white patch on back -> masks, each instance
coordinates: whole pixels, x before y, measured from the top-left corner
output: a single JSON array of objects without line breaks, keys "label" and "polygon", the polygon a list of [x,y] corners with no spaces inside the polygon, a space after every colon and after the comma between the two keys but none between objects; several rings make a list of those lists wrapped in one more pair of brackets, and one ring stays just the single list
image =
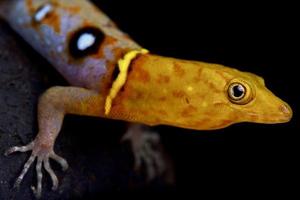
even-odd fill
[{"label": "white patch on back", "polygon": [[48,14],[53,10],[53,6],[49,3],[44,5],[39,9],[38,9],[34,16],[34,20],[37,22],[41,22],[46,16]]},{"label": "white patch on back", "polygon": [[77,46],[79,50],[83,51],[90,47],[95,43],[96,39],[94,35],[89,33],[86,33],[82,34],[79,38],[77,42]]}]

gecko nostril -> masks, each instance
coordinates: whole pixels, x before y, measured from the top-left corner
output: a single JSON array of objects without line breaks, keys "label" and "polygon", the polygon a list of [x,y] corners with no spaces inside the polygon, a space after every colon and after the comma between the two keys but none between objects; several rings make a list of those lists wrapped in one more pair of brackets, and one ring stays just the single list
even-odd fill
[{"label": "gecko nostril", "polygon": [[279,106],[279,111],[282,113],[287,117],[291,117],[292,115],[292,111],[290,107],[290,106],[287,105],[287,104],[283,104]]}]

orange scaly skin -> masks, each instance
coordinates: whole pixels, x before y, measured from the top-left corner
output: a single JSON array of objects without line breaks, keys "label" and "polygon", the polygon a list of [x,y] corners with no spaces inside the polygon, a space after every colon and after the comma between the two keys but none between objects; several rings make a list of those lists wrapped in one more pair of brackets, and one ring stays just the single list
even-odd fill
[{"label": "orange scaly skin", "polygon": [[[223,128],[232,124],[241,122],[278,123],[288,122],[292,116],[292,110],[287,104],[273,94],[265,87],[264,80],[258,76],[220,65],[194,61],[189,61],[163,57],[149,53],[145,54],[139,54],[129,61],[126,81],[116,93],[105,114],[105,107],[109,94],[112,90],[112,84],[119,81],[115,78],[121,74],[117,69],[119,60],[133,51],[139,51],[141,47],[120,31],[108,17],[85,0],[23,0],[1,0],[0,5],[0,14],[13,28],[51,63],[69,82],[73,86],[67,87],[53,87],[47,90],[40,98],[38,108],[39,134],[30,144],[20,147],[13,147],[8,150],[7,154],[18,151],[23,152],[32,150],[32,154],[16,182],[18,186],[32,163],[37,158],[37,187],[33,188],[37,197],[41,197],[42,185],[42,164],[53,180],[53,189],[58,188],[58,180],[49,164],[49,157],[60,163],[65,170],[68,166],[67,162],[62,158],[54,153],[53,147],[57,136],[61,128],[65,113],[109,118],[151,125],[162,124],[200,130],[206,130]],[[87,30],[89,34],[96,33],[90,41],[90,35],[85,35],[84,42],[79,44],[79,40],[84,35],[78,31]],[[126,138],[143,138],[135,136],[133,132],[140,132],[136,126]],[[44,8],[46,4],[50,4],[50,11]],[[40,10],[45,11],[44,15],[38,16]],[[145,154],[136,154],[136,158],[138,159]],[[134,148],[141,147],[133,141]],[[71,43],[75,37],[75,44]],[[97,41],[99,35],[101,40]],[[159,159],[155,160],[159,164]]]},{"label": "orange scaly skin", "polygon": [[[231,124],[241,122],[274,123],[286,122],[290,120],[292,112],[289,106],[284,102],[272,94],[265,86],[262,78],[253,74],[238,71],[238,70],[215,64],[211,64],[202,62],[195,62],[157,56],[149,54],[140,56],[132,63],[126,84],[114,101],[111,112],[110,117],[140,122],[151,125],[164,124],[199,130],[206,130],[223,128]],[[250,87],[249,95],[253,95],[250,102],[244,105],[235,104],[230,101],[227,93],[229,84],[237,81],[247,83]]]}]

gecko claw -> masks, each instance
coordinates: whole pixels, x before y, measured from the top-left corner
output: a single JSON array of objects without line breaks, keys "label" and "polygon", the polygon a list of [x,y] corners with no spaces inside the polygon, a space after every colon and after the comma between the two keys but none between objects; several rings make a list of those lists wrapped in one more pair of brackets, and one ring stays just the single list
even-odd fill
[{"label": "gecko claw", "polygon": [[31,189],[38,200],[41,196],[42,192],[42,181],[43,175],[42,170],[43,166],[44,168],[51,178],[52,182],[52,190],[57,190],[59,183],[58,179],[56,175],[51,167],[49,162],[49,158],[53,159],[61,165],[63,171],[67,170],[68,169],[68,165],[67,161],[63,158],[57,155],[53,150],[53,146],[47,146],[43,145],[38,141],[33,141],[27,145],[18,147],[19,146],[12,147],[8,149],[5,153],[6,156],[16,152],[25,152],[31,150],[32,150],[32,154],[24,165],[22,171],[16,180],[14,186],[14,188],[19,188],[22,181],[24,177],[34,161],[37,160],[36,168],[37,182],[37,186],[31,186]]},{"label": "gecko claw", "polygon": [[40,199],[42,194],[41,191],[37,191],[37,189],[33,186],[31,186],[31,191],[32,189],[34,196],[37,198],[35,199]]}]

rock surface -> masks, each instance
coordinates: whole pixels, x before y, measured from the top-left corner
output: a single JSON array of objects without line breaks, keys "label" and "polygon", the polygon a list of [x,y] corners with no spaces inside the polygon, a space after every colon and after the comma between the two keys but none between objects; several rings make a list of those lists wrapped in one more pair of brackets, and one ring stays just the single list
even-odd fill
[{"label": "rock surface", "polygon": [[[24,179],[19,190],[12,188],[15,179],[20,172],[30,153],[17,153],[7,157],[3,156],[4,151],[11,146],[18,145],[24,145],[30,142],[36,135],[37,131],[36,108],[38,97],[45,90],[52,85],[66,85],[64,81],[43,58],[42,58],[4,23],[0,20],[0,123],[0,200],[17,199],[32,199],[33,195],[30,186],[36,184],[35,168],[31,167]],[[103,192],[122,191],[129,191],[135,188],[144,188],[138,183],[143,183],[142,177],[137,175],[132,169],[132,157],[129,146],[124,144],[120,145],[120,138],[126,129],[122,122],[108,121],[89,117],[67,116],[55,147],[56,152],[68,160],[70,167],[66,172],[62,172],[59,166],[54,161],[52,164],[61,184],[57,192],[52,192],[50,178],[44,172],[43,199],[67,199],[95,197]]]}]

